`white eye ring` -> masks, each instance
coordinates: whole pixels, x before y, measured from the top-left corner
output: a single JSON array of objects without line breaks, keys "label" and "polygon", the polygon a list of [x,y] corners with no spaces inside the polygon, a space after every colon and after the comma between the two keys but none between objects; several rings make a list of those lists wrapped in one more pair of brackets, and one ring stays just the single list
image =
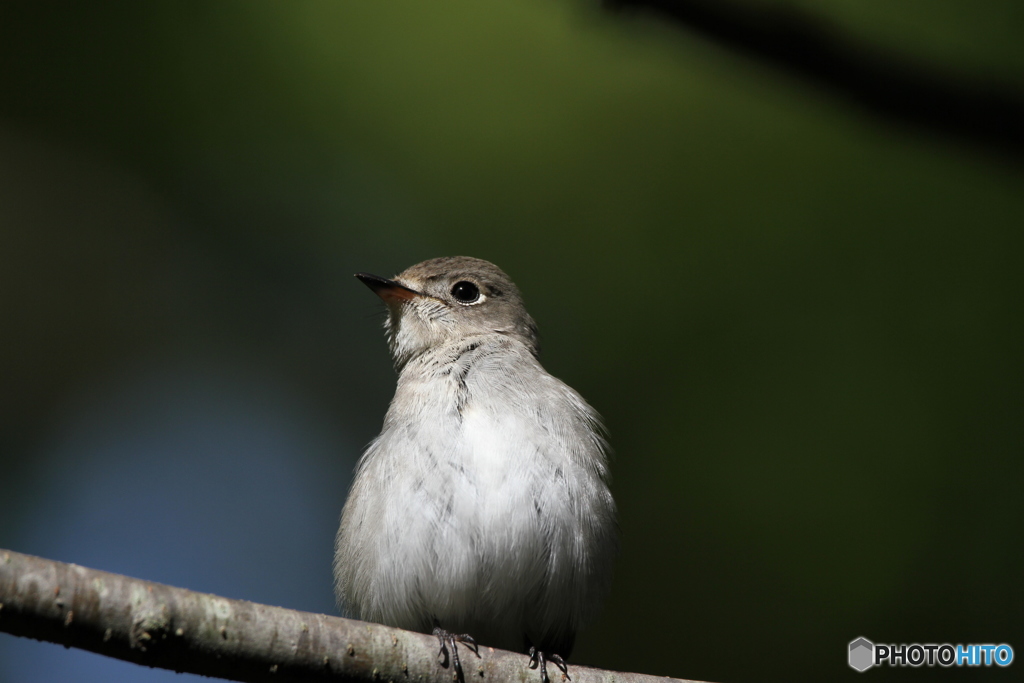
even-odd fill
[{"label": "white eye ring", "polygon": [[462,305],[475,305],[483,302],[486,298],[475,283],[467,280],[460,280],[453,285],[450,291],[451,295],[456,302]]}]

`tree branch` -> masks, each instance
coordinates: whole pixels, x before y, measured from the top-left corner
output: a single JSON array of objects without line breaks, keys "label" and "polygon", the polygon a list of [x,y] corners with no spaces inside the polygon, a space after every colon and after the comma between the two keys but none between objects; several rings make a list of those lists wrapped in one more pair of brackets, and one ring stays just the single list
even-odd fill
[{"label": "tree branch", "polygon": [[[143,665],[240,681],[311,681],[451,683],[451,666],[444,668],[438,663],[438,643],[432,636],[352,620],[223,598],[0,549],[0,631],[75,647]],[[465,651],[462,656],[465,677],[477,682],[523,680],[540,682],[539,673],[527,671],[528,657],[482,646],[480,659]],[[572,683],[663,683],[680,680],[571,666]]]},{"label": "tree branch", "polygon": [[762,7],[733,0],[603,0],[611,8],[645,8],[734,49],[780,67],[807,80],[849,96],[876,114],[959,138],[1016,160],[1024,162],[1024,94],[1006,85],[962,79],[857,42],[812,16],[790,7]]}]

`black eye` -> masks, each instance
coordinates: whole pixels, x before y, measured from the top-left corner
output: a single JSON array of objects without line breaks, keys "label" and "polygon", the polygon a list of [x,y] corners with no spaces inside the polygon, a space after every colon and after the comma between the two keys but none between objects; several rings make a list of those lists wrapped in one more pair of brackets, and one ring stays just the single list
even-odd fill
[{"label": "black eye", "polygon": [[451,293],[454,298],[461,303],[472,303],[477,301],[480,297],[480,291],[476,284],[468,281],[459,281],[451,288]]}]

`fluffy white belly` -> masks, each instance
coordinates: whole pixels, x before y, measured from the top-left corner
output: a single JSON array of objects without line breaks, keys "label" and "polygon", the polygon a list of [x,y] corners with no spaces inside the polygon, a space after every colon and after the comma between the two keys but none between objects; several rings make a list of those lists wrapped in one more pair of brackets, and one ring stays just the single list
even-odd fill
[{"label": "fluffy white belly", "polygon": [[391,623],[421,630],[430,625],[423,619],[436,617],[448,630],[468,630],[486,644],[518,649],[546,579],[553,570],[551,544],[559,534],[552,523],[565,519],[566,510],[551,510],[552,505],[561,507],[551,463],[525,435],[537,428],[508,413],[487,417],[483,411],[467,407],[462,414],[460,438],[448,440],[459,447],[443,454],[421,453],[409,467],[399,467],[389,493],[392,502],[384,508],[397,518],[384,520],[383,542],[378,550],[381,572],[380,595],[392,594],[384,602],[407,607],[386,619]]}]

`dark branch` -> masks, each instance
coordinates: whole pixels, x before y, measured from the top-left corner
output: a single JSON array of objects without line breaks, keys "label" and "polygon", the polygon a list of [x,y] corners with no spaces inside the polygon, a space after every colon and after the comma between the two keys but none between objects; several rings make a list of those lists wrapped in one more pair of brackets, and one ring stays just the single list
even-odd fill
[{"label": "dark branch", "polygon": [[[442,668],[437,659],[437,640],[432,636],[362,622],[223,598],[0,549],[0,631],[75,647],[143,665],[241,681],[345,681],[349,683],[381,683],[386,682],[451,683],[451,668]],[[481,646],[481,657],[464,663],[466,681],[540,680],[538,674],[527,669],[528,657]],[[664,683],[679,680],[572,666],[573,683]]]},{"label": "dark branch", "polygon": [[816,84],[847,95],[875,113],[922,128],[957,137],[1019,162],[1024,161],[1024,93],[1014,91],[1010,86],[962,79],[919,64],[911,63],[892,54],[860,44],[798,10],[781,7],[764,7],[727,0],[604,0],[612,8],[647,8],[738,51],[781,67]]}]

